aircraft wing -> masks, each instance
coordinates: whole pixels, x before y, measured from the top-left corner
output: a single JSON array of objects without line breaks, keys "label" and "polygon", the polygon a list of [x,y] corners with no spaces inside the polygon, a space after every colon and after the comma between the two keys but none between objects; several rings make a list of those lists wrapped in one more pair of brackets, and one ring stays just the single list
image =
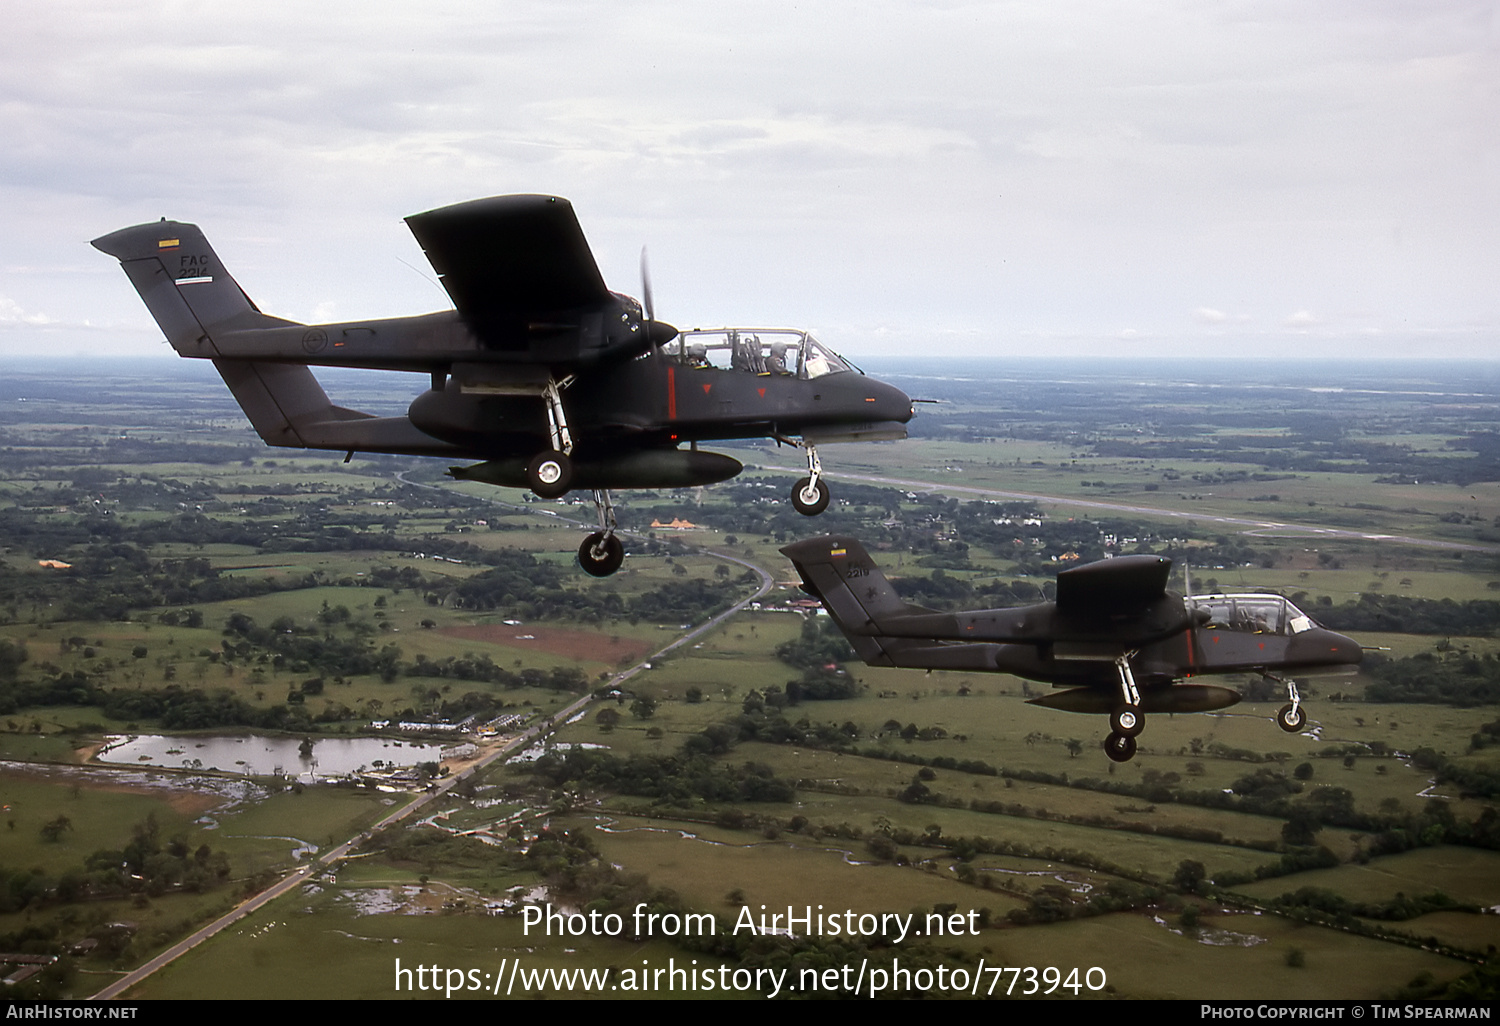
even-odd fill
[{"label": "aircraft wing", "polygon": [[1164,597],[1172,563],[1168,558],[1150,555],[1130,555],[1093,563],[1060,572],[1057,577],[1056,603],[1059,614],[1066,617],[1122,616],[1140,613]]},{"label": "aircraft wing", "polygon": [[484,345],[499,350],[534,350],[550,334],[558,339],[558,359],[577,356],[581,318],[612,300],[570,203],[564,198],[541,195],[514,195],[475,200],[408,216],[405,220],[424,251],[461,316]]}]

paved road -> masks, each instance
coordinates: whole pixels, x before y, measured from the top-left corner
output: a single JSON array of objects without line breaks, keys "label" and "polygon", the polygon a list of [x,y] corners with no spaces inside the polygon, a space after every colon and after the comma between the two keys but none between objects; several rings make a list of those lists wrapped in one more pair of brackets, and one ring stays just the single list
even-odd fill
[{"label": "paved road", "polygon": [[[275,884],[155,958],[96,993],[94,999],[112,999],[214,935],[306,881],[319,866],[331,866],[374,835],[434,802],[459,782],[469,778],[503,756],[531,742],[555,724],[561,724],[589,705],[591,696],[585,696],[497,748],[464,771],[444,779],[434,788],[309,864],[297,868]],[[1222,524],[1243,529],[1241,533],[1260,536],[1335,537],[1393,541],[1418,546],[1465,551],[1498,552],[1500,547],[1368,532],[1358,530],[1216,515],[1171,509],[882,476],[841,473],[836,478],[909,489],[1001,499],[1016,500]],[[770,591],[775,583],[766,569],[734,556],[698,549],[705,554],[752,570],[761,579],[758,591],[611,678],[611,684],[621,684],[646,669],[649,664],[710,631]],[[547,511],[548,518],[592,530],[595,525]],[[400,471],[394,476],[404,484],[429,490],[445,490],[444,486],[408,481]],[[491,500],[495,505],[543,516],[543,510]],[[756,469],[781,472],[789,468],[762,465]]]},{"label": "paved road", "polygon": [[[461,772],[442,779],[434,787],[364,831],[296,869],[271,886],[136,969],[118,978],[92,996],[93,1001],[115,998],[219,932],[307,881],[321,867],[331,867],[372,837],[433,803],[462,781],[470,778],[498,759],[527,746],[553,727],[566,722],[575,714],[586,709],[593,699],[588,694],[510,739]],[[662,657],[710,631],[773,589],[775,580],[763,568],[738,557],[702,550],[704,554],[755,571],[760,581],[757,591],[611,678],[611,686],[628,680]],[[431,489],[441,488],[407,481],[398,474],[404,484]],[[579,523],[567,517],[548,518]],[[535,513],[540,512],[522,507],[512,507]]]}]

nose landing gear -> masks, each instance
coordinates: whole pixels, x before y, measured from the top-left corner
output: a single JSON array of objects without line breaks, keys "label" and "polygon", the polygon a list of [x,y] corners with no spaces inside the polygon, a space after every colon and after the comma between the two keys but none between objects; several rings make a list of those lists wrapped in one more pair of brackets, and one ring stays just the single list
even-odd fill
[{"label": "nose landing gear", "polygon": [[1278,710],[1275,718],[1278,726],[1284,731],[1290,733],[1297,733],[1303,730],[1307,721],[1305,710],[1301,708],[1300,695],[1294,681],[1288,678],[1282,678],[1266,673],[1266,679],[1281,682],[1287,687],[1289,703]]},{"label": "nose landing gear", "polygon": [[821,466],[815,446],[807,442],[776,435],[777,441],[803,448],[806,452],[808,476],[798,480],[793,487],[790,498],[793,508],[800,514],[810,517],[822,513],[829,505],[831,494],[829,487],[821,478]]},{"label": "nose landing gear", "polygon": [[827,509],[830,499],[830,491],[826,483],[821,480],[821,465],[814,445],[802,443],[806,451],[809,476],[799,480],[794,486],[791,497],[792,505],[797,512],[805,516],[815,516]]}]

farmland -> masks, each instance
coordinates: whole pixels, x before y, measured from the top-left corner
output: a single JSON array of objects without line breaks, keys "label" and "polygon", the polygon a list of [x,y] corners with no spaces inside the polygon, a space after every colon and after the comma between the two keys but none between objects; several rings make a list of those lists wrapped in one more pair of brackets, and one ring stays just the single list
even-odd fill
[{"label": "farmland", "polygon": [[[317,743],[330,738],[393,738],[371,724],[417,720],[441,744],[445,725],[491,721],[546,728],[547,750],[454,779],[476,757],[457,748],[420,772],[448,788],[428,807],[137,986],[135,997],[393,997],[394,959],[490,973],[506,957],[538,969],[680,964],[773,970],[860,964],[979,972],[999,964],[1104,971],[1079,997],[1364,998],[1478,986],[1500,937],[1500,849],[1500,384],[1492,367],[1367,367],[1324,388],[1316,366],[1280,378],[1228,362],[1205,367],[1009,368],[1003,372],[882,374],[939,406],[924,408],[908,441],[826,449],[835,505],[813,522],[783,501],[799,459],[770,447],[735,447],[748,472],[715,488],[617,496],[629,554],[620,575],[596,582],[571,564],[590,506],[449,481],[437,462],[263,449],[218,384],[177,366],[109,369],[85,404],[55,370],[23,367],[0,382],[0,771],[8,821],[0,846],[6,885],[0,948],[62,956],[28,987],[82,997],[300,864],[360,833],[410,798],[369,775],[310,784],[300,762],[248,779],[231,766],[190,766],[203,735],[266,733]],[[912,601],[943,609],[1037,602],[1067,565],[1140,550],[1170,555],[1201,590],[1273,589],[1379,652],[1357,674],[1303,685],[1311,729],[1289,736],[1270,722],[1283,694],[1259,679],[1229,679],[1247,698],[1217,715],[1154,716],[1132,763],[1111,764],[1099,749],[1108,724],[1024,704],[1044,688],[1006,676],[869,669],[801,608],[779,545],[826,530],[860,536]],[[761,910],[954,915],[982,925],[946,936],[758,936],[726,926]],[[712,913],[727,929],[718,937],[528,935],[518,912],[544,902],[572,911]],[[110,737],[139,733],[176,738],[176,765],[110,766],[95,756]],[[728,555],[764,569],[782,584],[759,603],[664,657],[657,652],[758,586]],[[384,383],[356,374],[340,382],[353,405],[393,401]],[[578,718],[551,720],[588,693],[599,695]]]}]

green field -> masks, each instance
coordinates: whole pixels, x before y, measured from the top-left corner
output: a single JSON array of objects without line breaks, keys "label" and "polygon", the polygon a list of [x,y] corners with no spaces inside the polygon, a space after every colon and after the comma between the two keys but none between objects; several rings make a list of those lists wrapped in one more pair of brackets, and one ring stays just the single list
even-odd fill
[{"label": "green field", "polygon": [[[603,582],[582,577],[572,559],[593,506],[447,480],[436,463],[380,457],[357,461],[263,450],[214,383],[181,384],[180,405],[143,406],[151,387],[88,406],[60,401],[39,421],[0,414],[0,750],[7,817],[0,857],[9,884],[0,929],[13,948],[64,951],[87,937],[101,946],[66,958],[38,994],[83,996],[239,900],[410,801],[408,794],[100,765],[89,758],[106,736],[136,732],[280,730],[295,737],[365,733],[373,720],[520,716],[535,724],[644,661],[652,663],[550,735],[555,753],[586,744],[599,762],[558,784],[518,762],[491,768],[137,987],[130,997],[435,997],[397,989],[396,961],[491,973],[521,957],[529,969],[724,966],[1026,966],[1101,970],[1108,987],[1082,996],[1367,999],[1462,977],[1498,943],[1492,917],[1461,909],[1339,928],[1274,903],[1307,887],[1369,904],[1441,892],[1466,908],[1500,905],[1492,835],[1500,746],[1482,743],[1500,714],[1492,667],[1499,652],[1500,486],[1485,479],[1469,435],[1500,416],[1500,404],[1453,410],[1375,388],[1336,395],[1219,383],[1213,408],[1118,378],[1018,376],[960,384],[915,424],[913,439],[824,452],[836,502],[817,522],[790,514],[784,496],[802,456],[767,445],[732,445],[747,474],[711,489],[616,496],[630,539],[624,570]],[[894,576],[950,595],[919,600],[979,608],[998,585],[1034,600],[1070,560],[1147,550],[1187,563],[1199,590],[1279,590],[1321,618],[1380,601],[1417,611],[1401,630],[1350,630],[1360,643],[1403,665],[1445,667],[1481,688],[1463,701],[1367,701],[1373,670],[1303,684],[1310,729],[1286,735],[1274,727],[1277,691],[1213,715],[1152,716],[1134,761],[1114,765],[1099,750],[1108,724],[1025,704],[1046,687],[1005,676],[879,669],[842,661],[849,698],[789,703],[788,689],[806,670],[776,656],[804,632],[782,545],[821,530],[865,537]],[[742,915],[810,908],[870,915],[984,914],[977,935],[859,941],[728,937],[713,952],[672,937],[525,936],[518,910],[526,904],[627,912],[639,904],[711,913],[726,929]],[[207,851],[193,877],[119,874],[116,860],[151,821],[163,853]],[[651,655],[757,585],[715,553],[749,560],[780,583],[763,602],[662,658]],[[734,787],[771,781],[776,798],[734,798]],[[1288,821],[1309,816],[1312,844],[1294,844]],[[683,534],[646,526],[677,516],[699,525]],[[129,460],[112,455],[122,427],[136,440]],[[76,891],[86,865],[98,891]]]}]

